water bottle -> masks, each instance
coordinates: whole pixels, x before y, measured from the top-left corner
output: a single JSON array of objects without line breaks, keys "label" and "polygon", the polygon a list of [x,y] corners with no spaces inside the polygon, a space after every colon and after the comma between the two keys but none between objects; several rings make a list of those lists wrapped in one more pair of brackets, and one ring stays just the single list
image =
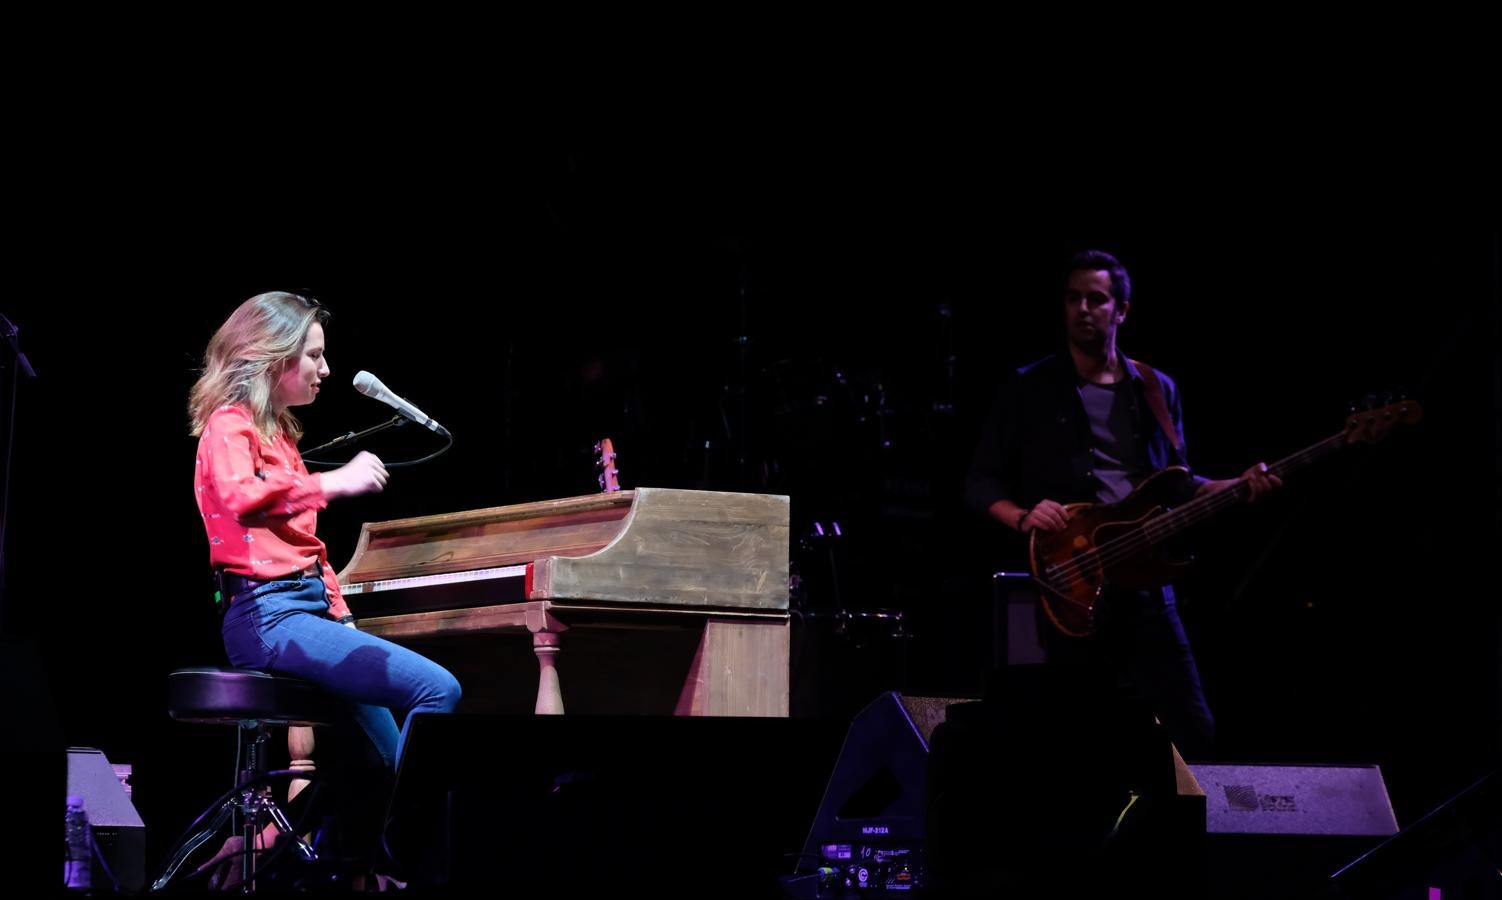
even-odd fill
[{"label": "water bottle", "polygon": [[65,834],[66,850],[64,875],[66,888],[85,890],[91,888],[92,855],[92,845],[90,829],[82,796],[68,795],[66,802]]}]

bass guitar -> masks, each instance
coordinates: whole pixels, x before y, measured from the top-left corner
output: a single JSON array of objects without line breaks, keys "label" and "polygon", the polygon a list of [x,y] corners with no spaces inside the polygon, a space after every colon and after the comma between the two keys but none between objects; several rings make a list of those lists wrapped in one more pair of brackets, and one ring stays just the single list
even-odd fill
[{"label": "bass guitar", "polygon": [[[1056,532],[1031,531],[1029,546],[1030,569],[1045,611],[1054,626],[1067,635],[1084,638],[1095,632],[1101,614],[1100,600],[1107,584],[1136,591],[1170,584],[1188,565],[1188,560],[1173,557],[1164,546],[1171,538],[1231,507],[1245,497],[1248,489],[1243,483],[1175,505],[1176,499],[1194,494],[1189,470],[1172,466],[1147,477],[1126,499],[1110,504],[1069,503],[1071,516],[1065,528]],[[1417,401],[1405,400],[1350,415],[1341,431],[1268,466],[1268,471],[1281,478],[1347,445],[1380,441],[1396,426],[1417,423],[1423,414]]]}]

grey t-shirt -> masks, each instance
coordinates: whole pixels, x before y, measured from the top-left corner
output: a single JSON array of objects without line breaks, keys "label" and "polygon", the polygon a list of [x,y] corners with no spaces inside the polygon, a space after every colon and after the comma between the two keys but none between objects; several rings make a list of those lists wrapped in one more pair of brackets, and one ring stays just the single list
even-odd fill
[{"label": "grey t-shirt", "polygon": [[1128,382],[1124,381],[1111,384],[1079,383],[1078,390],[1089,421],[1092,435],[1092,477],[1095,483],[1097,500],[1103,503],[1118,502],[1129,495],[1134,486],[1149,474],[1146,450],[1136,433]]}]

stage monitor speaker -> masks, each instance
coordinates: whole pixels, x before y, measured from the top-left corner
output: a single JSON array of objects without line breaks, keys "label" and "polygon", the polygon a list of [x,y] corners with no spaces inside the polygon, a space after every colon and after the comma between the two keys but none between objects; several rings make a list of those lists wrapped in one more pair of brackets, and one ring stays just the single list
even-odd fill
[{"label": "stage monitor speaker", "polygon": [[1330,879],[1329,897],[1377,900],[1427,900],[1431,898],[1502,898],[1502,770],[1494,770],[1426,815],[1340,868]]},{"label": "stage monitor speaker", "polygon": [[412,724],[393,797],[387,843],[399,867],[416,888],[564,896],[609,895],[753,897],[774,896],[778,878],[793,873],[803,833],[834,763],[842,729],[837,722],[780,718],[469,714],[417,717]]},{"label": "stage monitor speaker", "polygon": [[854,716],[805,843],[800,870],[833,869],[856,890],[910,890],[923,887],[928,790],[929,748],[936,728],[945,721],[951,707],[969,700],[885,692]]},{"label": "stage monitor speaker", "polygon": [[804,859],[818,865],[845,864],[864,850],[871,856],[904,848],[917,849],[924,836],[924,818],[927,814],[928,746],[936,726],[944,722],[950,704],[970,702],[952,697],[920,697],[888,691],[866,706],[854,717],[805,844]]},{"label": "stage monitor speaker", "polygon": [[1193,763],[1189,766],[1206,795],[1206,865],[1217,897],[1238,900],[1310,895],[1323,889],[1340,866],[1399,830],[1379,766],[1228,764]]},{"label": "stage monitor speaker", "polygon": [[110,875],[121,893],[133,895],[140,892],[145,882],[145,827],[113,766],[101,750],[90,748],[67,748],[67,795],[82,797],[96,846],[110,872],[107,876],[96,858],[92,871],[91,883],[97,892],[111,887]]},{"label": "stage monitor speaker", "polygon": [[1193,764],[1189,767],[1206,793],[1206,830],[1210,833],[1234,833],[1391,836],[1399,830],[1379,766]]}]

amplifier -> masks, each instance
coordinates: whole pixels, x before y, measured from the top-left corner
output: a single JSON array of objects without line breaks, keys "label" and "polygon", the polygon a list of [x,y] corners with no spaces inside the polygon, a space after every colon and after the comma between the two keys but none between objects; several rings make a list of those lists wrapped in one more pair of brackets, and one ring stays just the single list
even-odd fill
[{"label": "amplifier", "polygon": [[97,859],[93,868],[92,885],[96,891],[111,888],[111,879],[120,893],[131,895],[138,893],[145,884],[145,827],[116,769],[99,749],[74,747],[67,750],[67,794],[83,797],[93,837],[101,856],[109,868],[109,877],[102,871]]}]

